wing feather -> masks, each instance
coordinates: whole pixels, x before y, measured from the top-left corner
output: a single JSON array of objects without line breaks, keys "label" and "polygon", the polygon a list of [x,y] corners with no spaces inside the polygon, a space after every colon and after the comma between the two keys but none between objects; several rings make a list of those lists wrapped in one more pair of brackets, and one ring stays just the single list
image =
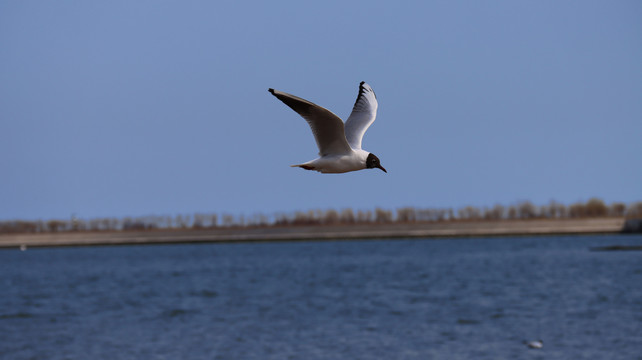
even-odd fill
[{"label": "wing feather", "polygon": [[347,154],[351,152],[351,148],[346,139],[345,134],[343,121],[337,116],[328,110],[311,102],[293,95],[270,88],[268,91],[296,112],[306,120],[310,126],[318,147],[320,156],[329,155]]},{"label": "wing feather", "polygon": [[348,142],[352,149],[361,149],[363,137],[366,131],[375,120],[378,104],[374,91],[368,84],[362,81],[359,87],[359,93],[354,105],[352,111],[345,124],[345,135]]}]

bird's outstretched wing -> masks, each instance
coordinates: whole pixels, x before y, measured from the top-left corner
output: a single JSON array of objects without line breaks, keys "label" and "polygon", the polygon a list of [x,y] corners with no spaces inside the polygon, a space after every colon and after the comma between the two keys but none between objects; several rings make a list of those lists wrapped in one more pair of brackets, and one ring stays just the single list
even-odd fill
[{"label": "bird's outstretched wing", "polygon": [[319,151],[319,156],[332,155],[347,154],[351,152],[351,148],[346,139],[344,129],[344,124],[342,120],[330,111],[324,108],[306,100],[287,93],[270,88],[269,91],[271,93],[305,119],[310,126],[316,141]]},{"label": "bird's outstretched wing", "polygon": [[367,83],[361,81],[359,89],[359,93],[353,108],[352,112],[346,121],[345,126],[345,135],[348,142],[352,149],[361,149],[362,139],[366,131],[375,120],[378,105],[375,93]]}]

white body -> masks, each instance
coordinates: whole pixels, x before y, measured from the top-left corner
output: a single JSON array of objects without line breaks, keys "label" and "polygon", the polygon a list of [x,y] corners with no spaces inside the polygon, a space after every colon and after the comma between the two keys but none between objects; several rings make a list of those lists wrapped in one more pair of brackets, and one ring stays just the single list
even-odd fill
[{"label": "white body", "polygon": [[326,155],[302,164],[294,165],[290,165],[293,167],[310,167],[319,172],[324,173],[343,173],[353,171],[361,170],[366,168],[365,164],[369,153],[361,149],[357,149],[348,154],[336,155]]}]

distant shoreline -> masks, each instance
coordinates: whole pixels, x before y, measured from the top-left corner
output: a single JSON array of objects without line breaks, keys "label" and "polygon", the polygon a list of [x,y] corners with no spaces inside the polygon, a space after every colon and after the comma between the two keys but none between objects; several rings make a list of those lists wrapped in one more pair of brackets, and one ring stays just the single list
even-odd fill
[{"label": "distant shoreline", "polygon": [[409,223],[384,223],[341,225],[287,226],[254,227],[244,228],[180,229],[136,231],[74,232],[23,234],[0,234],[0,248],[76,246],[201,243],[223,243],[291,241],[336,240],[394,238],[436,238],[459,237],[537,235],[604,234],[618,234],[623,232],[626,218],[588,218],[586,219],[543,219],[521,220],[425,222]]}]

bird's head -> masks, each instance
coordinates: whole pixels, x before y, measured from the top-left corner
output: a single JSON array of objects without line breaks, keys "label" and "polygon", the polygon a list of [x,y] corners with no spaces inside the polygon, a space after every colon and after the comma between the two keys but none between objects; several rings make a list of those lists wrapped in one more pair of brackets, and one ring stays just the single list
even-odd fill
[{"label": "bird's head", "polygon": [[369,153],[367,158],[366,161],[366,168],[370,169],[373,168],[378,168],[387,173],[386,169],[385,168],[381,166],[380,161],[378,157],[371,153]]}]

